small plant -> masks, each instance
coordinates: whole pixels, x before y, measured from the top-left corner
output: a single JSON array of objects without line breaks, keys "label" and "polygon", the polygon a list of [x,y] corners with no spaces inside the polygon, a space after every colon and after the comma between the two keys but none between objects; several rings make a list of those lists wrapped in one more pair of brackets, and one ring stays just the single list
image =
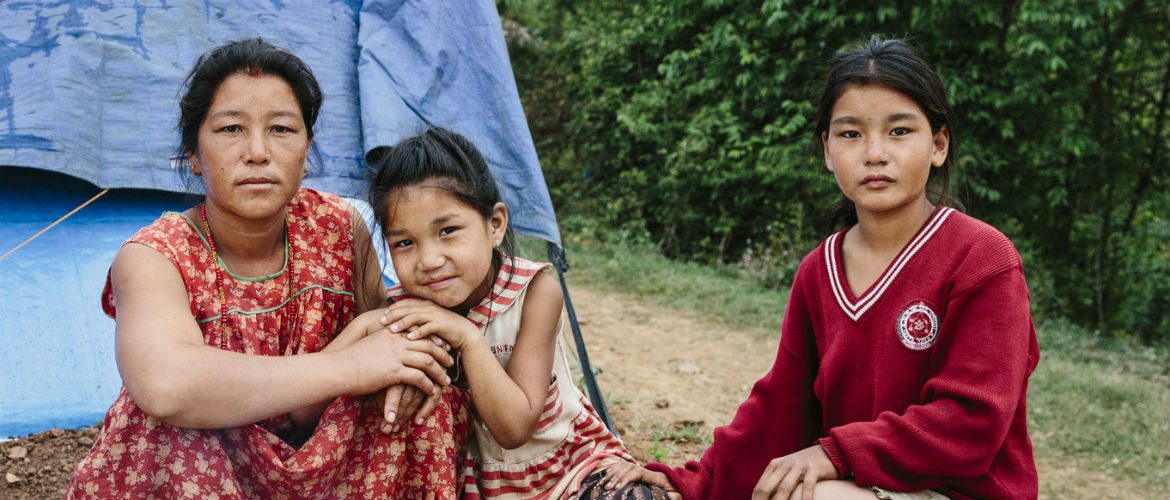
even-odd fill
[{"label": "small plant", "polygon": [[661,462],[671,453],[671,448],[663,444],[660,432],[654,431],[652,440],[653,444],[647,451],[652,461]]}]

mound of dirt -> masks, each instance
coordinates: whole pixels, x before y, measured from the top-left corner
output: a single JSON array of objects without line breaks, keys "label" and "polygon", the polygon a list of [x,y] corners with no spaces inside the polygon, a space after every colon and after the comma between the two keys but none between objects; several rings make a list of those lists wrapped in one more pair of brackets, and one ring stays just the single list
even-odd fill
[{"label": "mound of dirt", "polygon": [[13,500],[62,498],[75,466],[85,455],[93,444],[98,432],[98,426],[74,430],[53,429],[10,441],[0,442],[0,475],[3,479],[0,483],[0,498]]}]

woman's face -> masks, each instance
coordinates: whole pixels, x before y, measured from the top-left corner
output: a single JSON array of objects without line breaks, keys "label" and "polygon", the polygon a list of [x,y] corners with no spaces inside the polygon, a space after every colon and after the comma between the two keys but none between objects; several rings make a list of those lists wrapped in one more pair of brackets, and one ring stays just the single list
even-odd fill
[{"label": "woman's face", "polygon": [[310,144],[308,132],[297,101],[290,86],[281,77],[238,73],[226,78],[219,86],[198,132],[198,143],[193,162],[195,173],[203,176],[208,205],[241,218],[250,219],[264,219],[283,215],[282,210],[298,190],[306,168],[306,159]]}]

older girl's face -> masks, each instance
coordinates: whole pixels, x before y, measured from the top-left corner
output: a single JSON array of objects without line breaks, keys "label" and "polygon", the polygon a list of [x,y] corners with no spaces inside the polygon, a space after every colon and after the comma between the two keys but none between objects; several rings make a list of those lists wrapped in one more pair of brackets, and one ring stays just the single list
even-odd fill
[{"label": "older girl's face", "polygon": [[942,166],[947,156],[949,132],[945,126],[937,133],[933,133],[928,120],[917,103],[897,90],[881,84],[850,85],[834,104],[828,131],[822,138],[826,166],[833,173],[844,195],[856,205],[859,217],[866,215],[898,214],[905,210],[919,210],[927,204],[925,190],[931,168]]},{"label": "older girl's face", "polygon": [[310,144],[308,131],[291,87],[280,77],[260,74],[256,76],[239,73],[228,77],[218,86],[207,114],[198,131],[198,150],[194,152],[193,168],[204,180],[207,202],[218,210],[245,219],[265,219],[283,215],[283,210],[299,188],[307,167],[306,160]]}]

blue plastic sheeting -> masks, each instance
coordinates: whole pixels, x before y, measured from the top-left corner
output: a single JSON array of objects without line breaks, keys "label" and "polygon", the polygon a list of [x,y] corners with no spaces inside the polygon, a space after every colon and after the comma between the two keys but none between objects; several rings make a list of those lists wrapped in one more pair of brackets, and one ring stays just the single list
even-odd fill
[{"label": "blue plastic sheeting", "polygon": [[493,0],[367,1],[275,0],[255,2],[219,1],[17,1],[0,3],[0,165],[18,165],[64,172],[103,187],[187,191],[169,162],[179,141],[174,129],[181,82],[200,54],[229,40],[260,36],[297,54],[313,68],[326,98],[316,129],[323,164],[313,171],[305,185],[338,194],[363,196],[368,173],[361,160],[367,151],[418,133],[427,125],[446,126],[467,136],[482,149],[496,176],[518,232],[560,243],[556,220],[515,87],[498,16]]},{"label": "blue plastic sheeting", "polygon": [[[100,295],[114,255],[126,239],[167,211],[183,211],[198,200],[188,195],[146,190],[113,190],[0,262],[0,439],[49,429],[89,426],[99,421],[115,398],[121,385],[114,354],[114,321],[105,316],[100,307]],[[6,252],[101,191],[91,184],[59,174],[24,168],[0,167],[0,252]],[[379,250],[386,286],[396,283],[392,265],[384,257],[384,243]],[[350,200],[372,223],[372,213],[364,201]]]},{"label": "blue plastic sheeting", "polygon": [[[98,422],[117,395],[121,382],[114,361],[114,322],[101,312],[100,295],[113,255],[128,237],[167,210],[182,210],[191,205],[186,195],[142,190],[117,190],[109,193],[0,262],[0,438],[51,429],[87,426]],[[7,251],[101,191],[90,184],[62,175],[37,170],[0,167],[0,253]]]}]

